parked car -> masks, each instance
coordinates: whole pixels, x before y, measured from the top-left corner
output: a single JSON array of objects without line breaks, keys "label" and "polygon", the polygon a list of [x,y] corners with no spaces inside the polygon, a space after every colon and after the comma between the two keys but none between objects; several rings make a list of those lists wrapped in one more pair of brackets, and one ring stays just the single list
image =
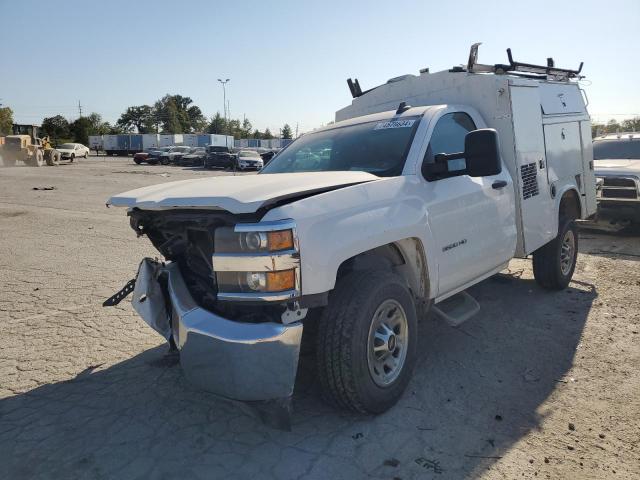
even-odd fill
[{"label": "parked car", "polygon": [[187,154],[191,151],[192,147],[186,146],[172,146],[167,152],[163,153],[160,157],[160,161],[163,165],[170,164],[175,164],[183,155]]},{"label": "parked car", "polygon": [[160,148],[154,147],[155,148],[150,148],[142,152],[135,153],[133,157],[133,161],[137,164],[145,163],[154,164],[153,159],[158,157],[153,155],[159,155],[161,152]]},{"label": "parked car", "polygon": [[157,165],[158,163],[167,164],[168,162],[168,157],[163,157],[174,147],[168,146],[164,147],[158,147],[148,150],[147,163],[153,165]]},{"label": "parked car", "polygon": [[640,133],[617,133],[596,138],[593,143],[594,169],[596,177],[598,209],[599,213],[612,219],[635,222],[640,222]]},{"label": "parked car", "polygon": [[264,164],[262,159],[256,151],[252,150],[240,150],[237,155],[237,165],[240,170],[253,169],[260,170]]},{"label": "parked car", "polygon": [[[505,269],[512,258],[532,259],[533,276],[540,287],[556,292],[569,286],[578,260],[578,232],[575,220],[589,217],[596,212],[595,180],[592,168],[591,123],[575,70],[510,61],[510,65],[476,65],[477,43],[466,68],[398,77],[365,93],[350,80],[353,101],[335,114],[336,123],[299,137],[256,175],[200,178],[146,187],[113,196],[107,204],[124,207],[136,236],[146,235],[163,256],[162,260],[143,259],[136,277],[105,303],[114,305],[133,289],[132,305],[144,320],[178,350],[186,378],[202,389],[229,398],[248,402],[269,401],[288,413],[295,382],[301,344],[315,345],[315,365],[320,387],[331,403],[355,412],[379,414],[394,406],[409,383],[419,355],[418,321],[432,311],[435,318],[456,327],[478,313],[480,305],[466,290]],[[499,285],[493,284],[494,295],[501,295]]]},{"label": "parked car", "polygon": [[208,146],[206,148],[207,154],[204,160],[204,168],[210,169],[213,168],[237,169],[237,158],[229,147],[221,146]]},{"label": "parked car", "polygon": [[263,161],[263,166],[266,166],[280,150],[281,149],[275,149],[273,150],[269,150],[260,154],[261,157]]},{"label": "parked car", "polygon": [[88,147],[78,143],[66,143],[56,147],[56,150],[61,154],[61,158],[70,160],[70,162],[73,162],[75,158],[82,157],[87,158],[90,152]]},{"label": "parked car", "polygon": [[207,153],[205,147],[196,147],[191,149],[189,153],[186,154],[181,157],[175,157],[175,164],[183,166],[202,166]]}]

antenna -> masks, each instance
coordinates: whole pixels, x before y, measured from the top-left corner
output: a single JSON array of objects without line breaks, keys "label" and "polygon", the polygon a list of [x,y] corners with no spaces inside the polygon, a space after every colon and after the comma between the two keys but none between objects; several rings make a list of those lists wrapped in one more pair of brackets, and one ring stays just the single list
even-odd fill
[{"label": "antenna", "polygon": [[78,100],[78,104],[79,116],[82,117],[82,108],[80,100]]}]

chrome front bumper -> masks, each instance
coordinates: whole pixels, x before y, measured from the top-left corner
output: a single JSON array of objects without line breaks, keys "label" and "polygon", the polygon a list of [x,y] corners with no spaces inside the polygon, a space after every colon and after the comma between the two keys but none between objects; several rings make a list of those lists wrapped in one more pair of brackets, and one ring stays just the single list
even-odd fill
[{"label": "chrome front bumper", "polygon": [[[172,335],[180,353],[180,361],[186,377],[194,384],[205,390],[231,399],[245,401],[268,400],[289,397],[293,392],[303,326],[300,322],[286,325],[278,323],[246,323],[229,320],[198,306],[188,290],[177,265],[172,263],[163,264],[147,258],[140,264],[132,301],[133,307],[150,326],[168,340]],[[167,305],[171,305],[171,312],[167,312]]]}]

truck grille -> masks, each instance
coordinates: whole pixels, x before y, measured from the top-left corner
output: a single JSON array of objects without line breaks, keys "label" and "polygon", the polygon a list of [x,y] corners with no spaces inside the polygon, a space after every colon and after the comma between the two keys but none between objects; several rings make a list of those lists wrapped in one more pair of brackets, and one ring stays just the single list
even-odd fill
[{"label": "truck grille", "polygon": [[536,162],[531,163],[527,164],[521,166],[522,192],[524,201],[525,200],[539,194],[539,190],[537,178],[537,169]]},{"label": "truck grille", "polygon": [[638,199],[638,190],[635,179],[622,177],[604,177],[604,181],[599,195],[601,198],[614,199]]}]

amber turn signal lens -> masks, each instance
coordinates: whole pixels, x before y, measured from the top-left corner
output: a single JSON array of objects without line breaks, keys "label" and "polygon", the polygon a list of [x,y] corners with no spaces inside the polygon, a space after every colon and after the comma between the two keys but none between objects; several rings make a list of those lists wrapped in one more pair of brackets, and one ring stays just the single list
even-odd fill
[{"label": "amber turn signal lens", "polygon": [[280,291],[291,290],[295,288],[295,272],[292,268],[292,270],[288,270],[272,272],[267,272],[267,291],[274,292]]},{"label": "amber turn signal lens", "polygon": [[293,235],[292,230],[281,230],[279,231],[273,231],[268,233],[268,247],[270,251],[294,249]]}]

